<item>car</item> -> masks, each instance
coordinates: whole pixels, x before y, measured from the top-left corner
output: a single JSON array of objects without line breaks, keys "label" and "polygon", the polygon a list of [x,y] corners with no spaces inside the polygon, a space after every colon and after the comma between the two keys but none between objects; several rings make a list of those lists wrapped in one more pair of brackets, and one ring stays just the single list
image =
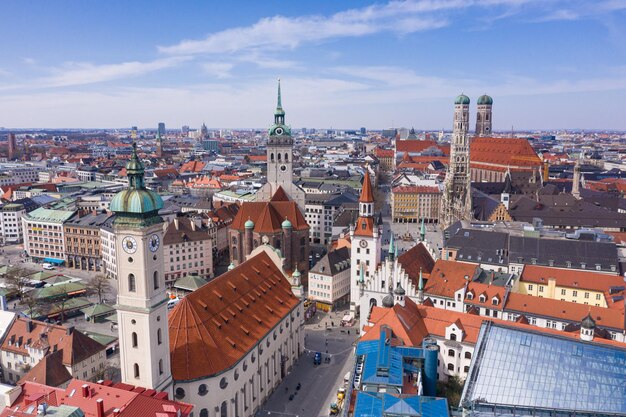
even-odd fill
[{"label": "car", "polygon": [[42,266],[43,269],[46,270],[54,270],[55,268],[52,264],[48,263],[44,263]]},{"label": "car", "polygon": [[314,358],[314,365],[320,365],[321,363],[321,352],[316,352]]}]

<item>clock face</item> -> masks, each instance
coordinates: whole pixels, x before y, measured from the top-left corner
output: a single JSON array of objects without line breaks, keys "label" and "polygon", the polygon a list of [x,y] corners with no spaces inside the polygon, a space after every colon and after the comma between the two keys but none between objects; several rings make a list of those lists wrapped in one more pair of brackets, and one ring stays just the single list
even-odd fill
[{"label": "clock face", "polygon": [[150,236],[149,241],[149,248],[151,252],[156,252],[159,247],[160,243],[160,239],[158,235],[154,234]]},{"label": "clock face", "polygon": [[122,245],[124,251],[130,254],[135,253],[137,249],[137,244],[136,239],[130,236],[128,236],[123,238]]},{"label": "clock face", "polygon": [[368,244],[367,245],[367,241],[363,240],[361,240],[359,244],[361,246],[359,247],[366,248]]},{"label": "clock face", "polygon": [[284,172],[287,169],[285,165],[281,165],[280,168],[280,170]]},{"label": "clock face", "polygon": [[279,127],[279,129],[278,127],[275,131],[275,132],[277,135],[281,135],[285,132],[284,131],[283,129]]}]

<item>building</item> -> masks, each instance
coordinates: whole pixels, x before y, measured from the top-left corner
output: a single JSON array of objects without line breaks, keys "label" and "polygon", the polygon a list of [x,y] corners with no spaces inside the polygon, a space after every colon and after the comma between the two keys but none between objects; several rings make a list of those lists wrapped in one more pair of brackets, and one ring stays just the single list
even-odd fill
[{"label": "building", "polygon": [[165,284],[169,287],[179,278],[194,274],[205,279],[213,278],[213,255],[211,237],[208,229],[202,223],[200,218],[175,217],[167,226],[163,239]]},{"label": "building", "polygon": [[534,194],[535,190],[541,188],[543,163],[526,138],[497,138],[480,136],[473,138],[471,144],[470,157],[471,181],[476,182],[504,182],[506,173],[510,172],[513,187],[523,194]]},{"label": "building", "polygon": [[182,299],[169,315],[170,346],[175,398],[194,404],[200,416],[245,417],[253,416],[290,370],[304,349],[304,311],[302,299],[302,289],[296,271],[290,278],[285,275],[280,254],[268,245],[262,245],[253,252],[247,261],[221,275]]},{"label": "building", "polygon": [[267,183],[263,185],[257,194],[257,201],[270,201],[280,186],[291,200],[296,202],[301,211],[305,209],[305,192],[293,183],[293,139],[291,135],[291,128],[285,124],[285,112],[282,107],[281,99],[280,80],[278,81],[278,98],[277,107],[275,112],[274,123],[269,130],[269,137],[266,149],[267,157]]},{"label": "building", "polygon": [[165,123],[163,122],[159,122],[158,125],[157,131],[157,135],[161,136],[165,136],[166,132]]},{"label": "building", "polygon": [[79,379],[72,380],[67,387],[57,388],[40,383],[28,381],[21,382],[15,387],[3,391],[0,397],[0,407],[6,408],[0,413],[0,417],[40,417],[45,415],[63,417],[132,417],[136,416],[149,417],[190,417],[193,406],[185,403],[169,400],[166,393],[156,391],[121,383],[114,384],[110,381],[102,381],[94,383]]},{"label": "building", "polygon": [[156,143],[156,149],[155,154],[157,158],[162,158],[164,154],[163,144],[163,140],[161,135],[160,128],[158,132],[157,130]]},{"label": "building", "polygon": [[325,311],[329,311],[349,302],[350,286],[350,249],[346,247],[330,251],[315,264],[309,273],[309,283],[308,288],[309,299],[317,303],[317,308]]},{"label": "building", "polygon": [[380,164],[380,168],[385,171],[394,171],[395,167],[395,153],[393,149],[383,149],[377,147],[374,151],[374,156],[379,159]]},{"label": "building", "polygon": [[357,317],[360,312],[360,291],[359,284],[365,278],[369,278],[374,272],[378,266],[381,260],[382,236],[382,227],[375,218],[374,207],[375,202],[368,168],[366,169],[359,201],[359,215],[356,224],[351,225],[350,231],[351,245],[351,267],[350,290],[350,312],[353,317]]},{"label": "building", "polygon": [[285,259],[284,265],[287,271],[292,272],[296,270],[301,272],[305,286],[309,268],[309,227],[296,202],[289,200],[283,189],[279,187],[270,202],[253,202],[243,203],[229,229],[230,255],[231,262],[236,266],[245,261],[255,248],[265,243],[279,250]]},{"label": "building", "polygon": [[7,157],[8,161],[16,160],[17,156],[17,148],[16,137],[14,133],[8,133],[8,138],[7,136],[8,144],[8,152]]},{"label": "building", "polygon": [[546,331],[539,332],[510,325],[483,323],[477,343],[473,363],[459,404],[465,409],[465,414],[478,417],[492,415],[496,409],[499,416],[517,416],[556,415],[567,417],[580,416],[614,416],[626,414],[626,403],[623,390],[626,377],[626,349],[612,342],[598,341],[593,337],[593,320],[587,324],[591,333],[591,340],[584,340],[582,333],[579,337]]},{"label": "building", "polygon": [[444,188],[439,219],[442,229],[446,228],[457,220],[467,220],[471,218],[472,211],[470,177],[470,155],[468,130],[469,124],[469,108],[470,98],[462,94],[455,99],[455,106],[453,136],[451,145],[450,158],[444,182]]},{"label": "building", "polygon": [[106,221],[111,213],[103,212],[85,212],[78,210],[75,215],[64,223],[65,252],[67,267],[75,269],[98,272],[102,272],[102,242],[100,234],[101,227]]},{"label": "building", "polygon": [[128,188],[115,195],[110,206],[116,216],[113,223],[118,279],[117,311],[122,382],[166,392],[172,396],[172,376],[170,364],[167,305],[165,289],[163,238],[165,230],[162,218],[158,215],[158,211],[163,208],[163,201],[158,194],[146,188],[144,182],[144,167],[137,154],[136,144],[133,144],[133,153],[126,167],[128,179]]},{"label": "building", "polygon": [[3,244],[15,244],[23,242],[23,228],[22,217],[28,212],[36,208],[38,206],[31,200],[27,198],[28,202],[24,201],[23,203],[17,202],[10,203],[3,205],[0,209],[0,239]]},{"label": "building", "polygon": [[102,271],[107,278],[113,279],[117,280],[117,269],[116,250],[115,233],[113,229],[113,223],[115,219],[115,215],[111,215],[102,224],[99,232],[101,241],[100,248],[102,263]]},{"label": "building", "polygon": [[442,193],[439,186],[398,186],[392,188],[391,198],[392,222],[416,223],[422,220],[422,219],[430,223],[438,220],[441,206],[441,197]]},{"label": "building", "polygon": [[354,194],[352,188],[344,192],[336,194],[307,194],[305,198],[305,218],[310,228],[309,235],[309,240],[313,244],[327,245],[331,243],[333,236],[333,221],[339,212],[345,209],[356,209],[358,206],[358,196]]},{"label": "building", "polygon": [[493,99],[489,96],[485,94],[479,97],[477,103],[477,115],[476,124],[475,135],[479,137],[488,136],[492,133],[492,111]]},{"label": "building", "polygon": [[58,210],[43,208],[39,208],[22,216],[22,224],[24,245],[24,249],[28,255],[35,261],[40,261],[58,264],[64,264],[66,257],[64,230],[63,224],[73,216],[76,211],[64,210]]},{"label": "building", "polygon": [[98,378],[105,366],[106,361],[105,346],[99,343],[72,327],[67,327],[19,317],[15,320],[6,331],[0,350],[0,362],[2,366],[3,380],[9,383],[16,383],[22,378],[27,376],[43,358],[58,352],[62,352],[52,359],[60,362],[66,373],[75,378],[90,380]]}]

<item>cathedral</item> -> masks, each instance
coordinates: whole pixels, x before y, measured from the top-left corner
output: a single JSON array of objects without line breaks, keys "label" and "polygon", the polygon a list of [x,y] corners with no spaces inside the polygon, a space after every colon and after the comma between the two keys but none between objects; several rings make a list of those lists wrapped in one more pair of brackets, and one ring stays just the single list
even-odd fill
[{"label": "cathedral", "polygon": [[[445,178],[439,222],[443,230],[458,220],[471,220],[472,214],[470,172],[470,149],[468,129],[469,125],[469,110],[470,100],[468,96],[461,94],[455,99],[454,123],[449,162]],[[482,124],[477,126],[484,134],[485,127],[490,130],[490,126]]]},{"label": "cathedral", "polygon": [[280,186],[291,200],[295,201],[302,212],[304,212],[305,200],[305,194],[303,190],[293,183],[293,149],[294,141],[291,135],[291,128],[285,124],[285,112],[282,107],[280,80],[278,82],[278,91],[277,106],[274,116],[274,123],[269,130],[269,137],[267,145],[267,181],[257,193],[256,201],[270,201]]}]

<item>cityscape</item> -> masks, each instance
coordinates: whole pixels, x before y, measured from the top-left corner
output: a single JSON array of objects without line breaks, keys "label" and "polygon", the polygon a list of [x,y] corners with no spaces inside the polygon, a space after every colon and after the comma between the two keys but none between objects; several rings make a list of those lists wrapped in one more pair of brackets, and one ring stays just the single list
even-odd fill
[{"label": "cityscape", "polygon": [[275,1],[218,3],[217,2],[2,3],[0,12],[9,17],[0,29],[6,48],[0,59],[0,417],[449,417],[626,416],[626,113],[622,112],[626,88],[626,2],[501,0],[472,2],[415,0],[288,3]]}]

